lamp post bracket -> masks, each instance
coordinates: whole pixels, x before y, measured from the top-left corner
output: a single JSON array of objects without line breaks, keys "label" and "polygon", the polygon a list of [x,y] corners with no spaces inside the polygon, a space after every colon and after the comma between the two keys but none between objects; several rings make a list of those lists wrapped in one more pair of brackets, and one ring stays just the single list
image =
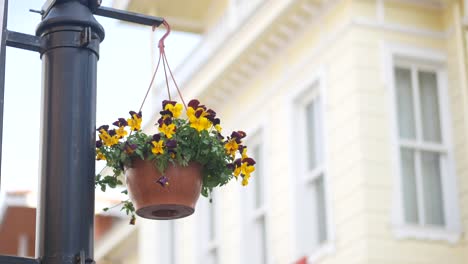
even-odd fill
[{"label": "lamp post bracket", "polygon": [[113,8],[105,7],[100,6],[96,9],[94,13],[96,15],[116,19],[124,21],[143,25],[152,26],[158,26],[162,24],[164,20],[163,18],[144,15],[142,14],[126,11]]}]

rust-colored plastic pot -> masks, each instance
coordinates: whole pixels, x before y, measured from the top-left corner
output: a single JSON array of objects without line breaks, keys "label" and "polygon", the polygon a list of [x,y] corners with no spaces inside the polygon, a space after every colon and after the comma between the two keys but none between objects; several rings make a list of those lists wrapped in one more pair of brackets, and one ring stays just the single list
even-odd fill
[{"label": "rust-colored plastic pot", "polygon": [[[202,184],[201,165],[197,163],[191,163],[186,167],[170,165],[163,174],[157,169],[153,161],[134,159],[131,166],[125,169],[127,187],[130,197],[134,204],[136,210],[136,214],[144,218],[166,220],[182,218],[193,214],[195,206],[200,194]],[[164,186],[157,182],[163,175],[168,178],[168,185]]]}]

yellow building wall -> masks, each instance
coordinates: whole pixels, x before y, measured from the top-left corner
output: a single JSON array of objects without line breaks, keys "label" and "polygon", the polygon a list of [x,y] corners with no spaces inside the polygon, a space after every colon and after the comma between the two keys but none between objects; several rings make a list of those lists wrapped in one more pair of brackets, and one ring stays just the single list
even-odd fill
[{"label": "yellow building wall", "polygon": [[[457,264],[468,263],[467,253],[468,245],[464,236],[455,244],[444,241],[430,241],[422,239],[396,239],[391,223],[393,202],[395,169],[392,162],[392,127],[389,87],[384,78],[383,48],[385,43],[397,44],[441,52],[447,55],[450,109],[452,124],[456,172],[459,184],[460,212],[464,231],[468,228],[468,205],[467,116],[467,90],[460,79],[462,48],[456,43],[461,40],[455,25],[457,6],[456,0],[440,7],[428,6],[400,1],[384,1],[383,12],[379,14],[377,2],[369,0],[339,1],[330,12],[314,24],[307,25],[307,30],[300,36],[264,70],[243,89],[243,93],[231,100],[241,102],[242,110],[234,103],[219,110],[228,129],[240,125],[249,129],[265,123],[267,154],[266,161],[269,167],[268,182],[270,205],[270,247],[273,263],[291,263],[294,259],[291,207],[291,185],[284,174],[291,171],[290,155],[296,155],[284,150],[290,136],[294,118],[289,116],[286,107],[289,93],[312,74],[324,67],[326,74],[326,125],[329,171],[331,179],[330,194],[335,235],[335,251],[315,263],[450,263]],[[237,231],[226,229],[223,239],[227,245],[222,259],[227,260],[232,257],[238,236],[234,235]],[[242,217],[227,209],[223,215],[227,219],[236,219]],[[230,201],[239,201],[239,197],[229,198],[228,207],[237,206]],[[297,68],[305,56],[311,59]],[[222,263],[238,263],[233,260]],[[234,196],[229,191],[225,196]],[[298,70],[291,73],[290,68]]]},{"label": "yellow building wall", "polygon": [[[334,250],[313,263],[328,264],[356,263],[409,264],[468,264],[468,243],[464,232],[456,243],[418,239],[397,239],[392,228],[392,211],[396,172],[393,164],[392,141],[393,129],[391,115],[390,87],[385,78],[385,48],[387,44],[397,44],[420,49],[437,51],[446,54],[450,108],[462,230],[468,230],[468,102],[466,63],[464,59],[461,27],[459,23],[460,1],[446,1],[444,6],[425,5],[423,1],[338,0],[325,2],[328,8],[313,21],[305,21],[304,28],[266,67],[258,71],[239,93],[233,92],[226,104],[215,110],[221,114],[225,134],[234,129],[244,129],[251,134],[259,128],[263,129],[267,168],[266,179],[267,200],[268,242],[271,263],[291,263],[299,258],[295,255],[293,203],[293,162],[295,154],[288,145],[294,135],[294,113],[291,109],[291,93],[298,89],[317,72],[323,72],[325,80],[324,108],[328,172],[330,180],[329,197]],[[235,181],[219,190],[217,199],[222,210],[218,217],[220,237],[218,242],[221,264],[242,264],[243,247],[242,220],[244,216],[242,200],[245,190]],[[179,245],[178,263],[197,263],[198,227],[196,211],[194,216],[176,222]],[[191,88],[200,86],[222,67],[222,62],[212,60],[186,84],[185,95],[197,95]],[[235,56],[233,51],[223,56]],[[158,232],[156,228],[149,233]],[[203,103],[205,98],[198,98]]]}]

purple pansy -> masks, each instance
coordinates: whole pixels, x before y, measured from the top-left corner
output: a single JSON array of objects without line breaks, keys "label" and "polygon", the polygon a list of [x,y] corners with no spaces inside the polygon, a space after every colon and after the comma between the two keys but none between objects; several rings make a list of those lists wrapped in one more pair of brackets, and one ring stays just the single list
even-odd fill
[{"label": "purple pansy", "polygon": [[163,175],[164,176],[162,176],[155,182],[158,183],[163,187],[166,187],[164,186],[168,185],[168,183],[169,179],[167,177]]}]

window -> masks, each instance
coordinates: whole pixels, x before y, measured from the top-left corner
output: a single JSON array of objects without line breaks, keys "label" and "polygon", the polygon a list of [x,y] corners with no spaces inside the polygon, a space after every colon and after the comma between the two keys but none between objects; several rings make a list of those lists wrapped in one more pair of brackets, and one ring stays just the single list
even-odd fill
[{"label": "window", "polygon": [[298,253],[300,257],[315,255],[319,249],[323,248],[329,241],[330,236],[326,197],[326,173],[324,163],[323,128],[322,119],[322,105],[319,90],[319,83],[315,83],[312,87],[299,97],[300,99],[296,102],[298,106],[297,112],[299,116],[299,136],[296,144],[303,154],[298,156],[300,161],[299,168],[295,177],[297,178],[296,185],[297,200],[296,217],[297,230],[296,232]]},{"label": "window", "polygon": [[243,229],[245,233],[244,233],[242,245],[242,250],[244,259],[243,263],[253,263],[264,264],[268,263],[267,230],[267,222],[264,174],[264,162],[262,146],[260,139],[261,133],[253,136],[251,140],[246,144],[249,146],[248,155],[252,157],[256,160],[256,169],[251,178],[250,179],[248,188],[243,188],[242,191],[244,202],[242,206],[246,212],[242,215],[245,227]]},{"label": "window", "polygon": [[428,236],[428,229],[436,232],[442,230],[455,230],[457,225],[457,209],[451,201],[456,200],[456,191],[449,187],[454,187],[454,175],[451,170],[452,162],[447,130],[447,117],[443,108],[448,105],[444,100],[442,88],[445,83],[441,80],[442,72],[441,67],[431,63],[421,63],[404,60],[396,60],[393,69],[397,124],[397,139],[400,185],[400,226],[412,227],[414,232],[408,232],[403,236],[422,237]]},{"label": "window", "polygon": [[218,237],[217,220],[216,222],[217,214],[217,201],[213,192],[212,200],[211,204],[208,199],[204,199],[199,202],[200,206],[200,230],[199,235],[201,239],[200,248],[201,253],[199,257],[199,263],[208,264],[215,264],[219,263],[218,256]]}]

